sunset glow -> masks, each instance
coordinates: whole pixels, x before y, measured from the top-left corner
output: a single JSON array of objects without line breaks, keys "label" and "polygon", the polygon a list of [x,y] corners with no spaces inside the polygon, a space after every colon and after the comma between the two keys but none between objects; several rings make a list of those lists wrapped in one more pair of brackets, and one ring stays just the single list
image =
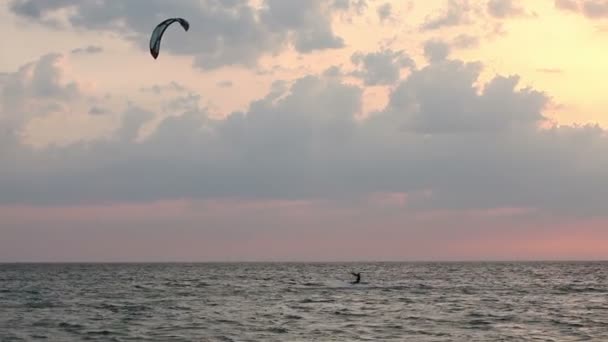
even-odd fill
[{"label": "sunset glow", "polygon": [[[494,9],[486,0],[372,1],[232,1],[192,0],[145,2],[146,10],[135,10],[138,1],[114,1],[100,12],[97,2],[13,0],[0,4],[0,29],[4,38],[0,70],[0,261],[416,260],[459,260],[608,259],[608,99],[605,78],[608,73],[608,14],[584,5],[591,0],[572,1],[572,9],[552,0],[508,1]],[[187,17],[192,29],[168,28],[157,60],[148,52],[148,36],[161,17]]]}]

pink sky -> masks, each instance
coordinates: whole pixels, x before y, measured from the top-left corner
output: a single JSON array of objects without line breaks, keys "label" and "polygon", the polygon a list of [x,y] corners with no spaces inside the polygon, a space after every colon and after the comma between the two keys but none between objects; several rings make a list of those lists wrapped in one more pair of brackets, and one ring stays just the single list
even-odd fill
[{"label": "pink sky", "polygon": [[0,260],[11,261],[226,261],[257,260],[264,261],[393,260],[606,260],[605,243],[608,239],[607,218],[585,219],[560,219],[562,223],[555,223],[555,218],[526,214],[524,210],[505,209],[466,211],[437,211],[417,212],[409,210],[402,204],[383,200],[373,205],[356,204],[348,207],[330,202],[266,202],[254,201],[198,202],[181,200],[165,202],[90,206],[50,207],[0,206],[0,214],[3,218],[3,238],[0,244]]}]

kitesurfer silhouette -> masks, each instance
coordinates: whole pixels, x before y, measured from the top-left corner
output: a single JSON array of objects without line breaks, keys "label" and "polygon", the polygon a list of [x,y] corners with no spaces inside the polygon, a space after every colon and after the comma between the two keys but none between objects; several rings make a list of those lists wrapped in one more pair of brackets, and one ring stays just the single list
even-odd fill
[{"label": "kitesurfer silhouette", "polygon": [[356,284],[360,283],[361,275],[361,273],[357,273],[351,272],[352,275],[356,277],[356,280],[350,283],[352,284]]}]

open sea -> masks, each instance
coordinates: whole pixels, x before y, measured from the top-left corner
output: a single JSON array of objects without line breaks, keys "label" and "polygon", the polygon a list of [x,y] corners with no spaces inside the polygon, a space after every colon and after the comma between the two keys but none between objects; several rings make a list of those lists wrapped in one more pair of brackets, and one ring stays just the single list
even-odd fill
[{"label": "open sea", "polygon": [[[608,262],[531,262],[527,263],[217,263],[183,264],[0,264],[0,341],[468,341],[608,341]],[[352,285],[352,272],[362,272],[361,284]]]}]

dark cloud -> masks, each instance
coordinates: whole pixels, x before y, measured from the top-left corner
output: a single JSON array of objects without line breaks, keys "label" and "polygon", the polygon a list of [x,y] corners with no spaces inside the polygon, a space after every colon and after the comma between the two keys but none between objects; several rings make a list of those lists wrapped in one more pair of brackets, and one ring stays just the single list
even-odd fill
[{"label": "dark cloud", "polygon": [[354,53],[351,57],[351,62],[360,68],[351,75],[362,78],[366,85],[370,86],[377,85],[388,85],[396,83],[399,79],[401,69],[407,67],[411,68],[415,67],[414,61],[406,54],[402,51],[394,51],[389,49],[365,54],[360,52]]},{"label": "dark cloud", "polygon": [[[9,8],[17,15],[54,27],[57,23],[47,20],[50,14],[61,9],[69,9],[68,22],[70,26],[82,29],[100,31],[112,31],[131,41],[142,49],[142,55],[148,48],[148,39],[153,28],[165,17],[183,17],[191,22],[190,32],[184,32],[170,28],[166,33],[162,43],[161,54],[168,53],[195,56],[195,67],[206,69],[213,69],[228,65],[253,66],[261,55],[281,51],[288,44],[292,44],[299,53],[309,53],[320,50],[340,48],[344,46],[344,40],[334,33],[331,26],[331,13],[337,11],[343,2],[338,2],[331,6],[320,0],[299,0],[295,1],[265,0],[261,9],[254,8],[245,0],[222,1],[218,0],[186,0],[174,2],[159,0],[132,0],[128,1],[90,0],[68,0],[56,1],[12,0]],[[364,2],[348,2],[349,6],[358,6]]]}]

